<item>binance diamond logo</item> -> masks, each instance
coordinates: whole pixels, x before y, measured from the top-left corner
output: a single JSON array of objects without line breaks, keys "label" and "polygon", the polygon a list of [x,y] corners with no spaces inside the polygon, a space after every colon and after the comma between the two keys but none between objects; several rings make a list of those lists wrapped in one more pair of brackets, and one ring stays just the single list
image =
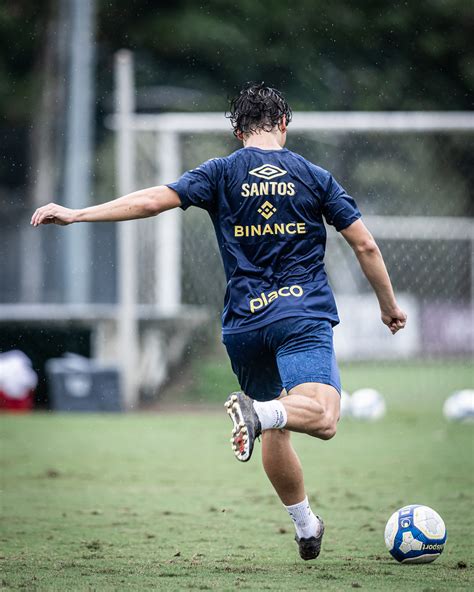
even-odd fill
[{"label": "binance diamond logo", "polygon": [[260,213],[267,221],[277,210],[269,201],[265,201],[262,205],[262,206],[258,208],[258,213]]},{"label": "binance diamond logo", "polygon": [[253,175],[266,180],[271,180],[286,174],[286,171],[274,165],[269,164],[265,164],[250,171],[249,170],[249,174]]}]

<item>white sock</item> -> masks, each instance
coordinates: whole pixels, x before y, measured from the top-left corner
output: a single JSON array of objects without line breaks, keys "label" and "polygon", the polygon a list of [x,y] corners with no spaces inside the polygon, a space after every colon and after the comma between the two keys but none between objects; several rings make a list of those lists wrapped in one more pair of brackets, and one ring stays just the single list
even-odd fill
[{"label": "white sock", "polygon": [[303,538],[310,538],[319,534],[320,524],[310,507],[307,496],[303,501],[297,504],[286,506],[285,507],[294,523],[298,537]]},{"label": "white sock", "polygon": [[277,400],[265,402],[254,401],[253,405],[261,424],[262,431],[269,429],[281,429],[287,424],[287,413],[281,402]]}]

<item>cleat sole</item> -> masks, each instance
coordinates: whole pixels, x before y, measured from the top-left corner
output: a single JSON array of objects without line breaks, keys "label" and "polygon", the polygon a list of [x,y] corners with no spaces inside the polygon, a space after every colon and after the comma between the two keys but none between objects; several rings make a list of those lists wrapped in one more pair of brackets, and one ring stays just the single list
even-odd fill
[{"label": "cleat sole", "polygon": [[247,462],[251,457],[254,445],[255,437],[254,431],[258,429],[257,436],[260,435],[260,425],[257,417],[255,426],[253,423],[247,424],[246,421],[255,421],[253,418],[244,419],[249,412],[248,406],[250,400],[242,394],[231,394],[224,405],[233,425],[231,432],[232,436],[230,440],[235,457],[242,462]]}]

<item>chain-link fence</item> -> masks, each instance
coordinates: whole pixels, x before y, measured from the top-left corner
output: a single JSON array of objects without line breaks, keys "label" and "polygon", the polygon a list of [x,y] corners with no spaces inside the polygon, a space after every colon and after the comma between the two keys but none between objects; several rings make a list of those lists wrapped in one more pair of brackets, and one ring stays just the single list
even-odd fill
[{"label": "chain-link fence", "polygon": [[[473,139],[473,133],[359,133],[299,132],[292,136],[290,125],[288,147],[330,171],[357,201],[370,228],[371,216],[387,216],[386,221],[379,219],[372,229],[378,239],[397,291],[412,293],[421,302],[441,301],[466,305],[472,298],[472,239],[466,219],[474,214],[474,196],[472,190],[474,178],[474,164],[470,145]],[[192,209],[185,214],[183,222],[183,301],[192,304],[205,304],[219,307],[222,301],[224,281],[212,227],[206,213]],[[229,137],[218,133],[211,135],[183,135],[181,141],[183,171],[194,167],[205,159],[226,154],[240,147]],[[358,272],[356,260],[343,249],[344,265],[340,264],[340,246],[333,257],[328,248],[327,270],[337,291],[351,293],[367,291],[367,284]],[[345,282],[340,279],[341,268],[351,271]]]},{"label": "chain-link fence", "polygon": [[[439,353],[453,355],[473,352],[471,318],[473,296],[473,232],[472,217],[474,209],[472,131],[435,131],[428,129],[413,131],[356,131],[352,130],[291,132],[290,125],[288,146],[315,163],[330,170],[355,198],[384,255],[395,289],[410,311],[413,334],[406,344],[405,356]],[[222,307],[225,280],[212,225],[206,212],[191,207],[180,219],[179,247],[181,255],[180,281],[182,304],[204,306],[216,317]],[[334,230],[330,228],[326,266],[342,313],[356,301],[362,309],[362,318],[367,318],[366,307],[377,318],[377,308],[368,295],[371,291],[352,252]],[[175,162],[182,171],[193,168],[208,158],[226,155],[240,147],[230,132],[195,133],[191,130],[177,134]],[[148,132],[137,132],[137,187],[152,184],[158,180],[171,181],[156,158],[161,135]],[[153,222],[142,224],[138,243],[141,259],[140,292],[142,302],[153,302],[153,291],[160,288],[151,270],[156,269],[157,237]],[[370,352],[356,343],[351,351],[354,356],[370,357]],[[375,338],[372,342],[373,356],[389,353]],[[394,354],[403,356],[403,351],[391,349]]]}]

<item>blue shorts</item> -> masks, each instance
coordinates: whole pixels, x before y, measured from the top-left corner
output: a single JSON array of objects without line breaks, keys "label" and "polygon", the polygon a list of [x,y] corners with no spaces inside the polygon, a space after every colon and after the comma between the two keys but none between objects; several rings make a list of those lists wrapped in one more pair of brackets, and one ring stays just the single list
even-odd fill
[{"label": "blue shorts", "polygon": [[339,373],[333,347],[333,330],[329,320],[294,317],[282,319],[258,329],[236,334],[227,334],[223,336],[223,342],[230,358],[233,370],[238,378],[242,390],[249,396],[259,401],[267,401],[277,398],[284,387],[287,392],[299,384],[313,382],[331,385],[340,393],[341,388]]}]

